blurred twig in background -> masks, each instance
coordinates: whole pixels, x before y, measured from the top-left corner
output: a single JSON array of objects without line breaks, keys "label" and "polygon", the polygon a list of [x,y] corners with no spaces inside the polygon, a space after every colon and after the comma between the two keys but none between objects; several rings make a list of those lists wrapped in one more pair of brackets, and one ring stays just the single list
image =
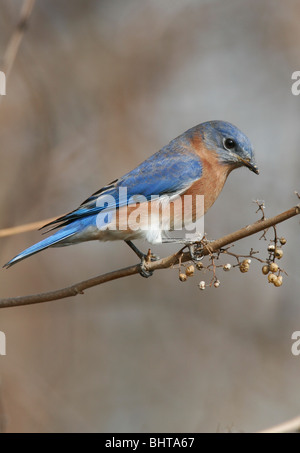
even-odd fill
[{"label": "blurred twig in background", "polygon": [[[135,265],[130,267],[124,268],[83,281],[62,289],[40,294],[12,298],[0,299],[0,308],[4,308],[16,306],[28,305],[66,298],[82,294],[84,290],[113,280],[133,275],[138,274],[140,270],[140,265]],[[299,214],[300,214],[300,204],[290,209],[271,218],[260,220],[254,223],[203,246],[201,256],[206,256],[219,250],[225,246],[249,236],[257,233]],[[179,263],[187,262],[191,260],[191,256],[189,252],[183,253],[183,248],[176,253],[153,262],[150,261],[146,263],[146,270],[151,271],[170,268]]]},{"label": "blurred twig in background", "polygon": [[19,20],[12,35],[5,52],[4,57],[4,62],[3,69],[7,79],[9,77],[19,48],[23,37],[28,25],[28,22],[34,6],[36,0],[24,0],[21,11]]},{"label": "blurred twig in background", "polygon": [[0,229],[0,237],[5,237],[23,233],[26,232],[34,230],[39,229],[47,223],[49,223],[57,218],[58,217],[51,217],[53,218],[46,219],[42,221],[38,221],[29,223],[22,225],[17,226],[3,229]]},{"label": "blurred twig in background", "polygon": [[261,433],[285,433],[300,432],[300,416],[299,416],[292,419],[264,430],[258,432]]}]

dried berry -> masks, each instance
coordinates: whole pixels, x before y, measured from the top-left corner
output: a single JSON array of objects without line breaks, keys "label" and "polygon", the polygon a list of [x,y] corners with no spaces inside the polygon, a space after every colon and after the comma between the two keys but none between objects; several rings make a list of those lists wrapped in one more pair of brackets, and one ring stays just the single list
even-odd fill
[{"label": "dried berry", "polygon": [[242,273],[245,273],[249,271],[250,265],[248,262],[248,260],[244,260],[240,265],[239,268]]},{"label": "dried berry", "polygon": [[272,245],[272,244],[268,246],[268,251],[270,252],[274,252],[275,250],[275,245]]},{"label": "dried berry", "polygon": [[199,270],[203,269],[204,266],[202,262],[198,262],[196,265],[197,269]]},{"label": "dried berry", "polygon": [[275,262],[271,262],[273,263],[270,263],[269,268],[269,270],[273,273],[277,272],[278,270],[278,266]]},{"label": "dried berry", "polygon": [[200,290],[204,290],[206,286],[205,281],[200,281],[198,285],[198,286]]},{"label": "dried berry", "polygon": [[266,275],[269,273],[269,266],[268,265],[264,265],[262,268],[262,272],[265,276]]},{"label": "dried berry", "polygon": [[274,282],[273,281],[274,285],[274,286],[279,287],[282,285],[282,280],[283,282],[282,276],[278,276]]},{"label": "dried berry", "polygon": [[185,282],[187,279],[187,275],[183,273],[180,273],[179,275],[179,279],[181,282]]},{"label": "dried berry", "polygon": [[217,288],[220,286],[220,281],[218,280],[217,279],[214,283],[214,287]]},{"label": "dried berry", "polygon": [[194,273],[195,269],[193,265],[189,265],[186,269],[185,273],[187,274],[185,275],[189,277],[194,275]]},{"label": "dried berry", "polygon": [[281,236],[280,241],[281,245],[285,245],[287,241],[286,238],[282,237]]},{"label": "dried berry", "polygon": [[283,255],[283,253],[282,249],[280,249],[276,248],[275,252],[275,256],[277,259],[281,259]]},{"label": "dried berry", "polygon": [[223,268],[224,271],[229,271],[231,268],[232,267],[230,263],[228,263],[224,265]]},{"label": "dried berry", "polygon": [[277,276],[275,274],[271,273],[268,275],[268,280],[270,283],[274,283],[277,279]]}]

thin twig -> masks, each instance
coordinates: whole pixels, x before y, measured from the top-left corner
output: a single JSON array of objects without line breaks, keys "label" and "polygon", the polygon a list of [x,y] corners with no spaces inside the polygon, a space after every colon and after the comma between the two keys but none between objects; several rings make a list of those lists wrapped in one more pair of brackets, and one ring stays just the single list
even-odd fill
[{"label": "thin twig", "polygon": [[[139,264],[121,269],[80,282],[68,287],[47,293],[11,298],[6,298],[0,299],[0,308],[27,305],[39,303],[66,298],[82,294],[84,290],[110,281],[139,273],[140,269]],[[261,220],[210,243],[206,246],[204,245],[202,252],[203,256],[216,252],[221,248],[246,237],[257,233],[265,229],[282,222],[294,216],[300,214],[300,204],[269,219]],[[177,253],[153,262],[144,263],[148,271],[170,268],[176,264],[190,261],[191,257],[189,252],[183,253],[181,248]]]},{"label": "thin twig", "polygon": [[264,430],[259,431],[259,433],[285,433],[300,432],[300,416],[299,416],[292,419]]},{"label": "thin twig", "polygon": [[33,230],[39,229],[48,223],[58,218],[56,217],[52,217],[54,218],[46,219],[47,220],[33,222],[17,226],[8,228],[0,229],[0,237],[5,237],[14,235],[19,234]]},{"label": "thin twig", "polygon": [[19,48],[23,37],[26,30],[27,29],[30,16],[36,0],[24,0],[23,2],[19,20],[12,35],[5,52],[4,57],[4,62],[3,69],[7,79],[8,79],[12,69]]},{"label": "thin twig", "polygon": [[[28,26],[30,16],[36,0],[24,0],[22,6],[19,20],[15,28],[6,48],[3,59],[3,68],[0,69],[5,73],[6,83],[7,83],[9,77],[18,51],[25,32]],[[4,96],[0,96],[0,105],[2,101],[3,97]]]}]

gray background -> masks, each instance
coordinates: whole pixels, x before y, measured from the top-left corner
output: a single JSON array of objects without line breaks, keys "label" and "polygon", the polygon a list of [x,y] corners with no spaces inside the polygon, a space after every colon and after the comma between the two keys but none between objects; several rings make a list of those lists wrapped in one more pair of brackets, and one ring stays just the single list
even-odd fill
[{"label": "gray background", "polygon": [[[265,199],[269,217],[297,203],[294,190],[299,190],[299,126],[300,98],[291,94],[291,72],[299,70],[300,2],[295,0],[197,0],[55,1],[45,0],[36,4],[0,107],[0,226],[4,228],[59,215],[72,209],[103,185],[128,171],[180,133],[198,123],[212,119],[223,119],[234,123],[249,136],[255,147],[260,177],[244,169],[231,174],[220,197],[205,218],[205,230],[210,238],[217,238],[256,220],[254,199]],[[291,332],[300,330],[299,273],[299,220],[293,218],[279,227],[279,233],[288,239],[282,264],[289,274],[281,288],[269,285],[255,262],[248,273],[219,271],[221,287],[200,292],[196,284],[204,277],[200,272],[185,283],[179,282],[177,270],[160,271],[148,280],[136,276],[108,283],[73,299],[1,311],[0,328],[7,337],[7,356],[0,356],[0,417],[2,430],[8,432],[98,431],[105,432],[155,431],[194,432],[256,431],[296,416],[300,409],[299,379],[300,358],[291,354]],[[61,249],[48,250],[0,273],[1,298],[53,290],[137,261],[124,243],[93,243]],[[4,52],[18,18],[21,1],[0,0],[0,56]],[[40,238],[40,232],[32,232],[0,240],[1,264]],[[267,244],[253,237],[235,245],[236,252],[247,253],[252,246],[261,250],[264,258]],[[154,247],[161,256],[171,252],[173,247]]]}]

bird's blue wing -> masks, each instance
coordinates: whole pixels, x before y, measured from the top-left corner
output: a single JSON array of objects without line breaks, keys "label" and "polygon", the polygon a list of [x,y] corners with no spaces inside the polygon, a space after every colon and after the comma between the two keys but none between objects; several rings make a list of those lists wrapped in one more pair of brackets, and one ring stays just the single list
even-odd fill
[{"label": "bird's blue wing", "polygon": [[139,201],[138,194],[148,201],[150,201],[152,196],[173,195],[181,192],[187,188],[202,175],[202,166],[200,158],[197,155],[186,148],[170,141],[170,144],[163,148],[158,152],[146,160],[136,168],[119,179],[102,188],[82,203],[79,208],[66,215],[59,218],[45,226],[53,226],[56,228],[66,225],[78,219],[89,216],[98,214],[101,210],[109,208],[109,200],[114,199],[113,208],[118,208],[131,203],[131,198],[134,197],[134,203]]}]

